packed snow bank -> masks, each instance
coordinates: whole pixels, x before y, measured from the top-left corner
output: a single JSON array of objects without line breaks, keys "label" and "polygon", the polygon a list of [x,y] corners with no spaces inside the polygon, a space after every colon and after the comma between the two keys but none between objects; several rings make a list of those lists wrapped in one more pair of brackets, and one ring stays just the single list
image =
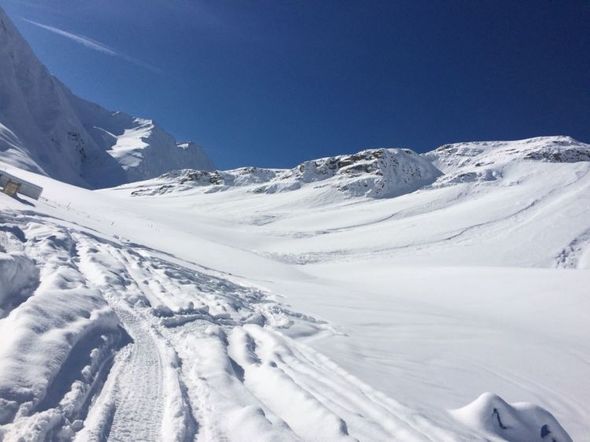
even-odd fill
[{"label": "packed snow bank", "polygon": [[388,198],[411,192],[434,182],[442,173],[431,164],[410,149],[368,149],[352,155],[344,155],[307,161],[292,169],[286,170],[279,169],[243,168],[225,171],[205,171],[185,170],[168,173],[151,182],[143,183],[132,195],[156,195],[202,187],[208,193],[248,186],[247,191],[258,194],[272,194],[297,190],[308,184],[321,182],[316,188],[323,188],[323,193],[335,190],[351,196],[364,196],[372,198]]},{"label": "packed snow bank", "polygon": [[528,403],[517,403],[509,404],[496,394],[490,393],[484,393],[477,399],[463,408],[452,410],[451,414],[457,419],[469,427],[477,430],[491,438],[503,440],[510,442],[572,442],[573,440],[554,417],[546,410],[538,406]]}]

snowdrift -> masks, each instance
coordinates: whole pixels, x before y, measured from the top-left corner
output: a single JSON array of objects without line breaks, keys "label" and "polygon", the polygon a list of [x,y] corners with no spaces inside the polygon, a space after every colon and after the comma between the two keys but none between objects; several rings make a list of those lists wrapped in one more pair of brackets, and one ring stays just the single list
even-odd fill
[{"label": "snowdrift", "polygon": [[484,393],[476,400],[464,407],[451,412],[456,418],[471,427],[479,430],[491,438],[513,442],[545,442],[549,441],[560,442],[574,442],[551,414],[541,407],[527,403],[519,403],[509,404],[500,397],[492,393]]}]

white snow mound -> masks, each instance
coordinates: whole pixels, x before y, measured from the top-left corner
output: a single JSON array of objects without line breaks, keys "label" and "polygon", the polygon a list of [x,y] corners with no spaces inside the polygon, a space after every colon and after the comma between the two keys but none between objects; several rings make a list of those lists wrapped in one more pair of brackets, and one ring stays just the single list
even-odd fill
[{"label": "white snow mound", "polygon": [[462,408],[450,411],[452,415],[464,424],[485,434],[494,440],[503,440],[511,442],[569,442],[573,440],[562,427],[550,412],[536,405],[528,403],[517,403],[509,404],[496,394],[490,393],[484,393],[473,402]]}]

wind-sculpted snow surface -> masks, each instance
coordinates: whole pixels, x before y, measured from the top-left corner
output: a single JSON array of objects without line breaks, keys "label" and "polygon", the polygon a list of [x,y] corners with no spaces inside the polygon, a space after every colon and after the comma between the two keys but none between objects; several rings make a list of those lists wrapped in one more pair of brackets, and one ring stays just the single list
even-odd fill
[{"label": "wind-sculpted snow surface", "polygon": [[264,169],[251,167],[225,171],[212,171],[184,170],[165,174],[157,179],[146,183],[132,193],[136,195],[155,195],[201,188],[208,193],[229,190],[236,187],[247,187],[247,191],[258,194],[271,194],[299,190],[302,186],[309,185],[318,189],[318,193],[331,194],[333,190],[337,190],[349,196],[377,198],[393,197],[414,191],[430,184],[442,174],[427,161],[409,149],[395,149],[368,149],[352,155],[344,155],[307,161],[290,170],[274,169]]},{"label": "wind-sculpted snow surface", "polygon": [[[419,417],[407,417],[411,412],[380,395],[343,372],[332,363],[273,330],[289,329],[297,322],[317,332],[327,328],[326,324],[311,317],[295,313],[276,303],[269,295],[252,288],[241,286],[217,276],[169,262],[145,250],[140,253],[81,238],[81,266],[94,282],[108,297],[135,343],[136,351],[146,347],[136,367],[127,367],[118,381],[120,393],[107,391],[105,395],[126,394],[130,399],[126,405],[122,400],[115,406],[109,436],[113,440],[127,440],[132,437],[144,440],[185,440],[193,437],[197,427],[203,440],[246,439],[248,434],[260,441],[269,438],[336,440],[348,440],[350,433],[361,439],[389,438],[400,434],[419,441],[428,433],[450,439],[454,433]],[[355,411],[344,404],[344,400],[364,405],[366,416],[358,417]],[[147,393],[132,386],[137,378],[152,389]],[[134,306],[133,311],[120,305],[122,300]],[[162,379],[174,382],[157,388]],[[81,439],[96,432],[83,430]],[[318,380],[330,375],[329,384]],[[161,421],[161,430],[152,427]],[[170,371],[167,377],[160,372]],[[137,408],[142,403],[145,410]]]},{"label": "wind-sculpted snow surface", "polygon": [[[38,271],[34,264],[34,262],[30,259],[15,246],[13,253],[5,253],[6,249],[0,245],[0,264],[0,318],[6,316],[10,310],[19,304],[25,301],[39,283],[39,278]],[[0,231],[0,240],[9,236]]]}]

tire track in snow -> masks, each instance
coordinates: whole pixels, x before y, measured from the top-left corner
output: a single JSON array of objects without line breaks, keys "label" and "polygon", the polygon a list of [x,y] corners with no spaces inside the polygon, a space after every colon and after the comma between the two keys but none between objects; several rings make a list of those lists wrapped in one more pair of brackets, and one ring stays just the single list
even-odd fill
[{"label": "tire track in snow", "polygon": [[[403,406],[373,390],[326,359],[272,329],[285,321],[273,322],[272,317],[277,314],[263,294],[233,284],[227,279],[215,279],[147,256],[139,256],[115,244],[85,235],[78,235],[80,267],[90,282],[101,290],[134,341],[119,354],[114,369],[93,409],[93,416],[84,423],[88,431],[79,435],[79,440],[147,441],[160,440],[187,440],[194,435],[186,418],[179,418],[173,405],[176,399],[188,401],[181,395],[169,394],[170,356],[163,346],[169,345],[182,361],[182,371],[191,390],[188,395],[201,425],[198,437],[203,440],[244,440],[245,435],[263,440],[395,440],[453,440],[450,422],[430,422]],[[179,301],[196,285],[201,286],[191,299],[207,302],[206,318],[169,328],[165,325],[170,315],[184,316],[185,309]],[[249,323],[252,309],[261,309],[265,319]],[[166,305],[147,307],[153,302],[169,302],[174,308],[161,318],[157,312],[168,312]],[[222,308],[233,321],[224,320],[214,310]],[[181,370],[179,363],[173,373],[179,386]]]},{"label": "tire track in snow", "polygon": [[115,402],[116,408],[109,434],[109,440],[116,441],[127,441],[132,440],[153,441],[160,440],[161,426],[163,414],[163,409],[162,361],[157,347],[145,325],[133,314],[120,308],[113,308],[134,341],[128,358],[125,362],[125,368],[118,377],[116,390],[117,398]]},{"label": "tire track in snow", "polygon": [[96,250],[103,248],[104,244],[93,244],[83,236],[78,235],[80,268],[91,283],[100,289],[133,340],[116,359],[115,365],[101,394],[109,396],[97,401],[98,405],[102,402],[102,410],[92,410],[101,417],[94,417],[96,428],[89,431],[93,435],[92,440],[126,441],[134,440],[149,441],[162,441],[162,426],[164,413],[165,395],[163,380],[163,363],[161,354],[150,327],[150,323],[140,314],[125,306],[123,296],[129,283],[122,275],[109,274],[110,268],[101,268],[101,264],[92,259],[94,253],[113,257],[107,250]]}]

